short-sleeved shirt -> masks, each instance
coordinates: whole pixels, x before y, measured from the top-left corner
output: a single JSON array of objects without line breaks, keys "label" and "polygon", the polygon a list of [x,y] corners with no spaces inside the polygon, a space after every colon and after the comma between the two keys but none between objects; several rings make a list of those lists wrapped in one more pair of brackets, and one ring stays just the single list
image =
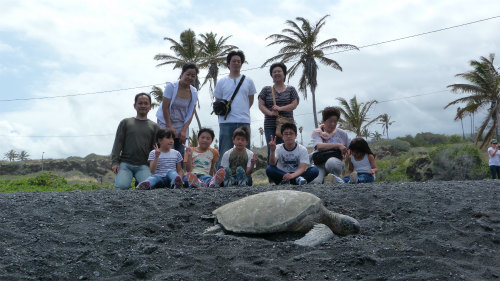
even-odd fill
[{"label": "short-sleeved shirt", "polygon": [[247,167],[251,167],[251,160],[254,154],[251,150],[245,148],[245,151],[240,152],[236,151],[234,147],[229,150],[225,152],[221,160],[221,166],[225,168],[228,167],[230,168],[232,172],[232,176],[235,176],[236,172],[236,168],[239,166],[249,168]]},{"label": "short-sleeved shirt", "polygon": [[[296,90],[293,86],[287,86],[283,92],[279,93],[275,90],[275,94],[276,104],[279,106],[285,106],[291,104],[296,98],[299,103],[299,96]],[[271,110],[273,105],[274,105],[271,86],[265,86],[261,91],[258,96],[258,98],[263,100],[267,109]],[[265,115],[264,124],[264,129],[276,129],[276,116],[269,116]],[[283,111],[278,113],[282,116],[293,119],[293,112],[287,112]]]},{"label": "short-sleeved shirt", "polygon": [[[193,147],[192,151],[193,166],[192,173],[199,174],[210,175],[210,170],[213,164],[214,168],[219,158],[219,154],[217,150],[209,147],[206,151],[202,152],[199,147]],[[183,162],[187,163],[188,159],[186,156]]]},{"label": "short-sleeved shirt", "polygon": [[[227,117],[225,121],[223,116],[219,116],[219,123],[250,123],[250,107],[249,96],[255,95],[256,91],[255,85],[251,78],[246,77],[242,84],[231,105],[231,110]],[[231,78],[228,76],[222,78],[218,81],[213,94],[214,97],[219,99],[230,100],[238,84],[241,79],[242,75],[236,79]]]},{"label": "short-sleeved shirt", "polygon": [[[182,155],[178,151],[174,149],[170,149],[170,151],[165,153],[166,152],[161,152],[159,156],[158,162],[156,170],[154,174],[162,176],[166,176],[166,172],[169,170],[176,170],[176,164],[183,161],[183,159]],[[148,160],[148,162],[153,161],[155,158],[155,150],[152,150],[149,155]]]},{"label": "short-sleeved shirt", "polygon": [[348,147],[351,141],[346,132],[340,128],[336,128],[336,131],[331,138],[325,140],[321,137],[319,133],[313,132],[312,137],[313,147],[314,145],[315,149],[313,152],[313,154],[318,151],[316,147],[317,144],[322,143],[338,143],[343,145],[346,147]]},{"label": "short-sleeved shirt", "polygon": [[275,156],[277,159],[277,167],[281,170],[290,173],[297,171],[301,163],[310,164],[308,152],[306,148],[302,145],[296,143],[295,147],[291,150],[287,150],[284,144],[278,144],[276,147]]},{"label": "short-sleeved shirt", "polygon": [[493,147],[489,147],[488,150],[489,162],[489,166],[500,166],[500,150],[497,151],[494,155],[495,156],[491,156],[490,151],[494,151],[494,149]]}]

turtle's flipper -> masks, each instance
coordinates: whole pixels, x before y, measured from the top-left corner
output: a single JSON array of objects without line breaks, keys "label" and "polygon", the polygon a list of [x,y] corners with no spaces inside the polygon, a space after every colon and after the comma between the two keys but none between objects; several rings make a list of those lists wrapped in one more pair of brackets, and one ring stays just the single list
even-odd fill
[{"label": "turtle's flipper", "polygon": [[307,232],[305,236],[293,242],[296,244],[302,246],[308,246],[312,247],[320,244],[330,239],[334,236],[333,232],[331,231],[329,227],[323,224],[317,224],[308,232]]},{"label": "turtle's flipper", "polygon": [[204,230],[203,234],[223,234],[223,230],[221,226],[218,224],[215,225],[210,227]]}]

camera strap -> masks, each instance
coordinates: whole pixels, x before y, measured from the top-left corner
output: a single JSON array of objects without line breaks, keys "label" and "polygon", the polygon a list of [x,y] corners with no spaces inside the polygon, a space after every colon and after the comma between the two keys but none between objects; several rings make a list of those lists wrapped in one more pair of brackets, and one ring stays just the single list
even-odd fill
[{"label": "camera strap", "polygon": [[[245,79],[246,76],[244,75],[243,74],[231,98],[228,102],[227,107],[227,109],[230,107],[232,102],[239,90],[242,84]],[[226,114],[224,116],[224,120],[226,120],[228,113],[229,115],[229,110],[227,110],[226,109]]]}]

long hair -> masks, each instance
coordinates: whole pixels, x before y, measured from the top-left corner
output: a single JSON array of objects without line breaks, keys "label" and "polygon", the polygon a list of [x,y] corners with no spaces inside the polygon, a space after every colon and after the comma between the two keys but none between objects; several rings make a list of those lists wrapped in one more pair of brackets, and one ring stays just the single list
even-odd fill
[{"label": "long hair", "polygon": [[373,153],[370,148],[367,142],[362,138],[356,138],[352,140],[348,148],[352,151],[356,151],[361,152],[365,154],[372,154],[373,156]]}]

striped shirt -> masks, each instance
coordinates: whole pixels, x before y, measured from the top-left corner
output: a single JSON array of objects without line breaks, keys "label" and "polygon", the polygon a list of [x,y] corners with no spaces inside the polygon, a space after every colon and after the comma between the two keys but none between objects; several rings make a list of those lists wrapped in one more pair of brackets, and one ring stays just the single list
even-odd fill
[{"label": "striped shirt", "polygon": [[[276,104],[279,106],[285,106],[291,104],[296,98],[299,103],[299,98],[298,94],[296,90],[293,86],[287,86],[284,92],[278,93],[275,88],[275,94]],[[273,105],[274,106],[272,93],[271,86],[265,86],[261,91],[258,97],[264,101],[267,109],[271,110]],[[264,129],[276,129],[276,116],[269,116],[265,115],[264,124]],[[282,116],[293,119],[293,112],[285,112],[283,111],[278,114]]]},{"label": "striped shirt", "polygon": [[[171,149],[170,150],[170,151],[166,153],[162,152],[160,154],[156,170],[154,174],[162,176],[166,176],[166,172],[169,170],[176,170],[176,164],[183,161],[183,158],[181,154],[177,150]],[[152,150],[149,155],[148,160],[148,162],[153,161],[155,158],[155,150]]]}]

